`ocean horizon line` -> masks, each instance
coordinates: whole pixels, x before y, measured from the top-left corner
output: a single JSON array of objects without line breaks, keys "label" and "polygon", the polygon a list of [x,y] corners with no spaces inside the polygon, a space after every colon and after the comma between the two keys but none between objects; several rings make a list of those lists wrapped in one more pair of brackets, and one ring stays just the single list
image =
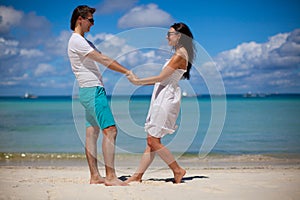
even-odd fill
[{"label": "ocean horizon line", "polygon": [[[185,97],[197,97],[199,98],[204,97],[202,98],[209,97],[224,97],[222,96],[231,97],[238,97],[253,98],[258,97],[256,98],[271,97],[300,97],[300,93],[229,93],[228,95],[228,93],[224,95],[222,94],[199,94],[191,96],[182,96]],[[151,94],[136,94],[132,95],[122,94],[115,95],[107,94],[107,97],[151,97]],[[74,98],[74,95],[35,95],[35,98]],[[1,100],[2,99],[11,98],[26,98],[22,95],[0,95]],[[75,97],[77,97],[76,94]]]}]

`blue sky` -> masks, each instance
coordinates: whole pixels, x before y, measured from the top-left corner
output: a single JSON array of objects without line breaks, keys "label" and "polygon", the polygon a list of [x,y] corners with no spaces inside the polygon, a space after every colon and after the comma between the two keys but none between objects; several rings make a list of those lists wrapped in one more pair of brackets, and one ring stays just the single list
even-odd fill
[{"label": "blue sky", "polygon": [[[245,1],[225,0],[200,1],[156,0],[151,1],[137,0],[106,0],[70,1],[12,0],[6,1],[0,0],[0,96],[19,95],[29,92],[39,95],[71,95],[74,82],[74,77],[71,70],[66,51],[68,39],[71,33],[69,23],[72,11],[78,5],[85,4],[97,8],[95,15],[95,23],[87,37],[98,44],[113,35],[117,35],[142,27],[160,27],[167,30],[172,23],[182,21],[189,25],[194,35],[196,42],[201,45],[211,57],[220,73],[227,93],[265,92],[270,93],[300,93],[300,14],[299,9],[300,3],[296,0],[259,0]],[[123,56],[118,61],[127,67],[134,70],[137,65],[141,66],[146,63],[157,63],[157,65],[148,66],[144,74],[141,68],[137,72],[141,77],[158,73],[162,60],[159,53],[150,51]],[[105,86],[109,95],[116,86],[116,82],[123,76],[114,73],[105,71],[103,75]],[[189,83],[197,94],[207,93],[204,80],[200,81],[201,77],[194,76]],[[101,51],[111,56],[125,48],[131,48],[126,41],[122,40],[116,45]],[[126,88],[132,87],[128,81],[122,81],[123,87],[119,89],[121,94],[126,94]],[[139,88],[137,93],[143,93],[150,94],[152,87]],[[137,42],[144,37],[151,37],[151,35],[142,34],[137,36]]]}]

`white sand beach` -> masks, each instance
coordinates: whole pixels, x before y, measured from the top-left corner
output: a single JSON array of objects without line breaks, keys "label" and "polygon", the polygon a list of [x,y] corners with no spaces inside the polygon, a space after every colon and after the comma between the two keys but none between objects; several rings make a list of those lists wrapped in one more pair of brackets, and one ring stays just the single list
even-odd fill
[{"label": "white sand beach", "polygon": [[[0,199],[65,199],[86,199],[117,200],[122,199],[126,200],[141,199],[145,200],[149,199],[203,199],[207,200],[212,199],[260,199],[267,200],[300,199],[300,193],[299,189],[300,183],[300,167],[298,159],[290,161],[282,158],[268,160],[263,157],[248,157],[238,158],[236,157],[232,159],[213,159],[201,160],[193,158],[186,158],[179,161],[181,165],[187,169],[187,173],[181,184],[173,184],[169,179],[173,177],[171,172],[167,167],[162,168],[155,165],[144,175],[142,183],[131,183],[130,186],[122,187],[109,187],[102,185],[90,185],[88,167],[83,164],[84,160],[77,161],[83,166],[72,166],[72,163],[76,163],[76,160],[64,162],[61,160],[55,161],[56,164],[41,165],[34,163],[29,167],[29,163],[17,164],[13,162],[7,163],[2,158],[0,170]],[[133,173],[135,169],[130,163],[130,159],[119,159],[117,173],[120,178],[125,178]],[[103,175],[104,169],[101,165],[100,171]]]}]

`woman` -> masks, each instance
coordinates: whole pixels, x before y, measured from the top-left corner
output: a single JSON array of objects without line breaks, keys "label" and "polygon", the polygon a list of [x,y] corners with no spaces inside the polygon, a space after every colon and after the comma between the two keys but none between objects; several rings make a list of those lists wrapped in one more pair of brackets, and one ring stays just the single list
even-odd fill
[{"label": "woman", "polygon": [[129,178],[126,182],[138,181],[141,182],[143,175],[153,160],[156,153],[163,159],[173,172],[174,176],[174,183],[180,183],[186,171],[178,165],[170,151],[161,143],[161,138],[167,134],[172,134],[176,128],[176,122],[180,109],[181,90],[178,85],[179,80],[183,78],[188,79],[190,78],[190,69],[194,58],[195,50],[193,42],[193,36],[188,26],[183,23],[175,23],[170,28],[167,35],[168,44],[174,48],[175,52],[169,61],[167,61],[159,75],[140,79],[135,76],[128,77],[133,84],[140,85],[148,85],[155,84],[152,96],[149,110],[145,125],[145,131],[148,133],[147,138],[147,146],[143,155],[138,169],[133,176]]}]

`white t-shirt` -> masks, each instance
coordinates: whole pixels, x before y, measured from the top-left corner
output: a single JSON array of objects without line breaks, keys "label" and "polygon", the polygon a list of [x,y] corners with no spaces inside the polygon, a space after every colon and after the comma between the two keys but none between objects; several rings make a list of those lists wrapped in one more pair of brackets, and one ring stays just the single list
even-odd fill
[{"label": "white t-shirt", "polygon": [[79,34],[75,33],[73,33],[70,38],[69,40],[68,47],[68,54],[71,64],[73,73],[74,73],[79,84],[79,87],[88,87],[101,86],[103,87],[102,77],[98,66],[97,63],[93,60],[87,57],[87,54],[94,50],[98,51],[94,45]]}]

